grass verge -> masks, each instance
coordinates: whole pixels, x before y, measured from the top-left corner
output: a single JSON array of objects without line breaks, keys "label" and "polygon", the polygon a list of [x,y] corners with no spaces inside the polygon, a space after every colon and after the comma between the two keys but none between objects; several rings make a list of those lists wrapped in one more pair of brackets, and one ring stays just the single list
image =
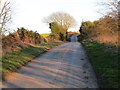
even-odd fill
[{"label": "grass verge", "polygon": [[119,57],[120,59],[120,56],[118,56],[117,47],[111,44],[104,44],[94,41],[85,41],[83,42],[82,42],[86,49],[89,57],[94,68],[95,68],[95,72],[96,70],[98,77],[99,75],[98,79],[102,79],[102,83],[106,84],[104,85],[102,85],[106,88],[119,88],[120,84],[119,79],[120,72],[120,68],[118,60]]},{"label": "grass verge", "polygon": [[27,47],[19,46],[21,49],[17,51],[13,51],[12,53],[8,53],[4,56],[2,58],[2,79],[5,80],[5,78],[8,74],[17,70],[22,66],[26,64],[32,60],[34,58],[38,56],[44,52],[47,51],[48,47],[49,49],[55,46],[57,46],[61,44],[63,44],[63,42],[53,42],[51,43],[41,44],[36,46],[32,46],[30,45]]}]

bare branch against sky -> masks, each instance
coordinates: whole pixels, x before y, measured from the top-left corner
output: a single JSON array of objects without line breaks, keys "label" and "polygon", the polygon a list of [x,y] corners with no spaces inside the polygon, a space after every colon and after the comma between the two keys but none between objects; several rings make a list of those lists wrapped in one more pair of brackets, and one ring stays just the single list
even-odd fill
[{"label": "bare branch against sky", "polygon": [[8,27],[7,27],[9,23],[9,22],[11,19],[11,12],[10,14],[11,11],[10,2],[7,0],[5,2],[4,1],[2,6],[1,2],[2,4],[2,0],[0,3],[1,4],[0,11],[0,33],[5,34],[6,32],[7,30],[8,32]]},{"label": "bare branch against sky", "polygon": [[69,14],[65,12],[57,12],[53,13],[48,17],[45,19],[45,22],[48,23],[56,22],[60,25],[63,26],[64,29],[68,30],[69,28],[74,26],[75,24],[76,26],[76,21],[73,16],[72,16]]}]

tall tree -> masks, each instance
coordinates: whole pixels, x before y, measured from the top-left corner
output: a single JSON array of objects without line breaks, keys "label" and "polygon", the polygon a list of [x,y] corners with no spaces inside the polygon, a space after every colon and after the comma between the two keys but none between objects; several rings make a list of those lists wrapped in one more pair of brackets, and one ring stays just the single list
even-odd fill
[{"label": "tall tree", "polygon": [[11,13],[10,2],[6,0],[5,2],[2,0],[0,0],[0,33],[5,34],[6,31],[9,31],[5,28],[7,28],[7,25],[11,19]]},{"label": "tall tree", "polygon": [[57,12],[52,14],[44,20],[44,22],[49,23],[56,22],[63,27],[63,28],[66,32],[66,37],[68,33],[68,30],[69,28],[74,26],[76,24],[76,20],[69,14],[64,12]]}]

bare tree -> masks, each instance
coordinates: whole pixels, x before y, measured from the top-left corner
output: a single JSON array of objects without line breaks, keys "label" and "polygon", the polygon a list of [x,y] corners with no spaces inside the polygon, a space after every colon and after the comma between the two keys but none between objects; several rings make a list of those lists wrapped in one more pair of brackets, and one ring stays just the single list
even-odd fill
[{"label": "bare tree", "polygon": [[[106,15],[108,15],[114,17],[118,17],[118,12],[119,0],[104,0],[99,3],[102,7],[104,9],[101,11],[102,10],[97,11],[100,13],[105,16]],[[99,11],[100,11],[101,12],[99,12]]]},{"label": "bare tree", "polygon": [[114,17],[118,17],[118,8],[119,0],[110,0],[107,4],[106,2],[107,7],[112,11],[110,12],[108,12],[108,14],[114,16]]},{"label": "bare tree", "polygon": [[11,13],[10,2],[8,1],[2,2],[2,0],[0,0],[0,32],[1,34],[5,34],[5,32],[9,30],[7,30],[7,25],[11,19]]},{"label": "bare tree", "polygon": [[45,21],[43,22],[48,23],[56,22],[60,25],[61,25],[66,32],[66,36],[69,28],[74,26],[76,24],[76,20],[70,15],[68,13],[62,12],[57,12],[52,14],[47,18],[43,20]]},{"label": "bare tree", "polygon": [[119,30],[120,20],[119,21],[120,18],[119,13],[120,13],[119,9],[120,5],[119,6],[120,2],[119,0],[110,0],[107,4],[106,2],[106,6],[110,9],[110,12],[108,12],[108,15],[114,18],[116,26],[117,26],[117,30]]},{"label": "bare tree", "polygon": [[[119,0],[104,0],[101,2],[101,6],[104,8],[103,12],[100,12],[105,16],[109,16],[114,19],[114,24],[115,24],[117,28],[115,29],[119,30],[120,20],[119,21],[120,15],[120,10],[119,12],[120,4],[119,6],[120,2]],[[111,22],[113,22],[112,20]],[[105,10],[105,11],[104,12],[104,10]]]}]

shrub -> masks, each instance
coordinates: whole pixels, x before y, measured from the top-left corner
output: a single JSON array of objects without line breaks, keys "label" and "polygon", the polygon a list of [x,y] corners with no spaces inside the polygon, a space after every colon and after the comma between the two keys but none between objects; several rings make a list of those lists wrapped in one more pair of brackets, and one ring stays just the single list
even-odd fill
[{"label": "shrub", "polygon": [[52,35],[55,34],[53,35],[58,35],[59,36],[59,40],[60,40],[64,41],[66,37],[66,33],[62,26],[60,26],[57,22],[53,22],[49,24],[50,26],[51,31]]}]

